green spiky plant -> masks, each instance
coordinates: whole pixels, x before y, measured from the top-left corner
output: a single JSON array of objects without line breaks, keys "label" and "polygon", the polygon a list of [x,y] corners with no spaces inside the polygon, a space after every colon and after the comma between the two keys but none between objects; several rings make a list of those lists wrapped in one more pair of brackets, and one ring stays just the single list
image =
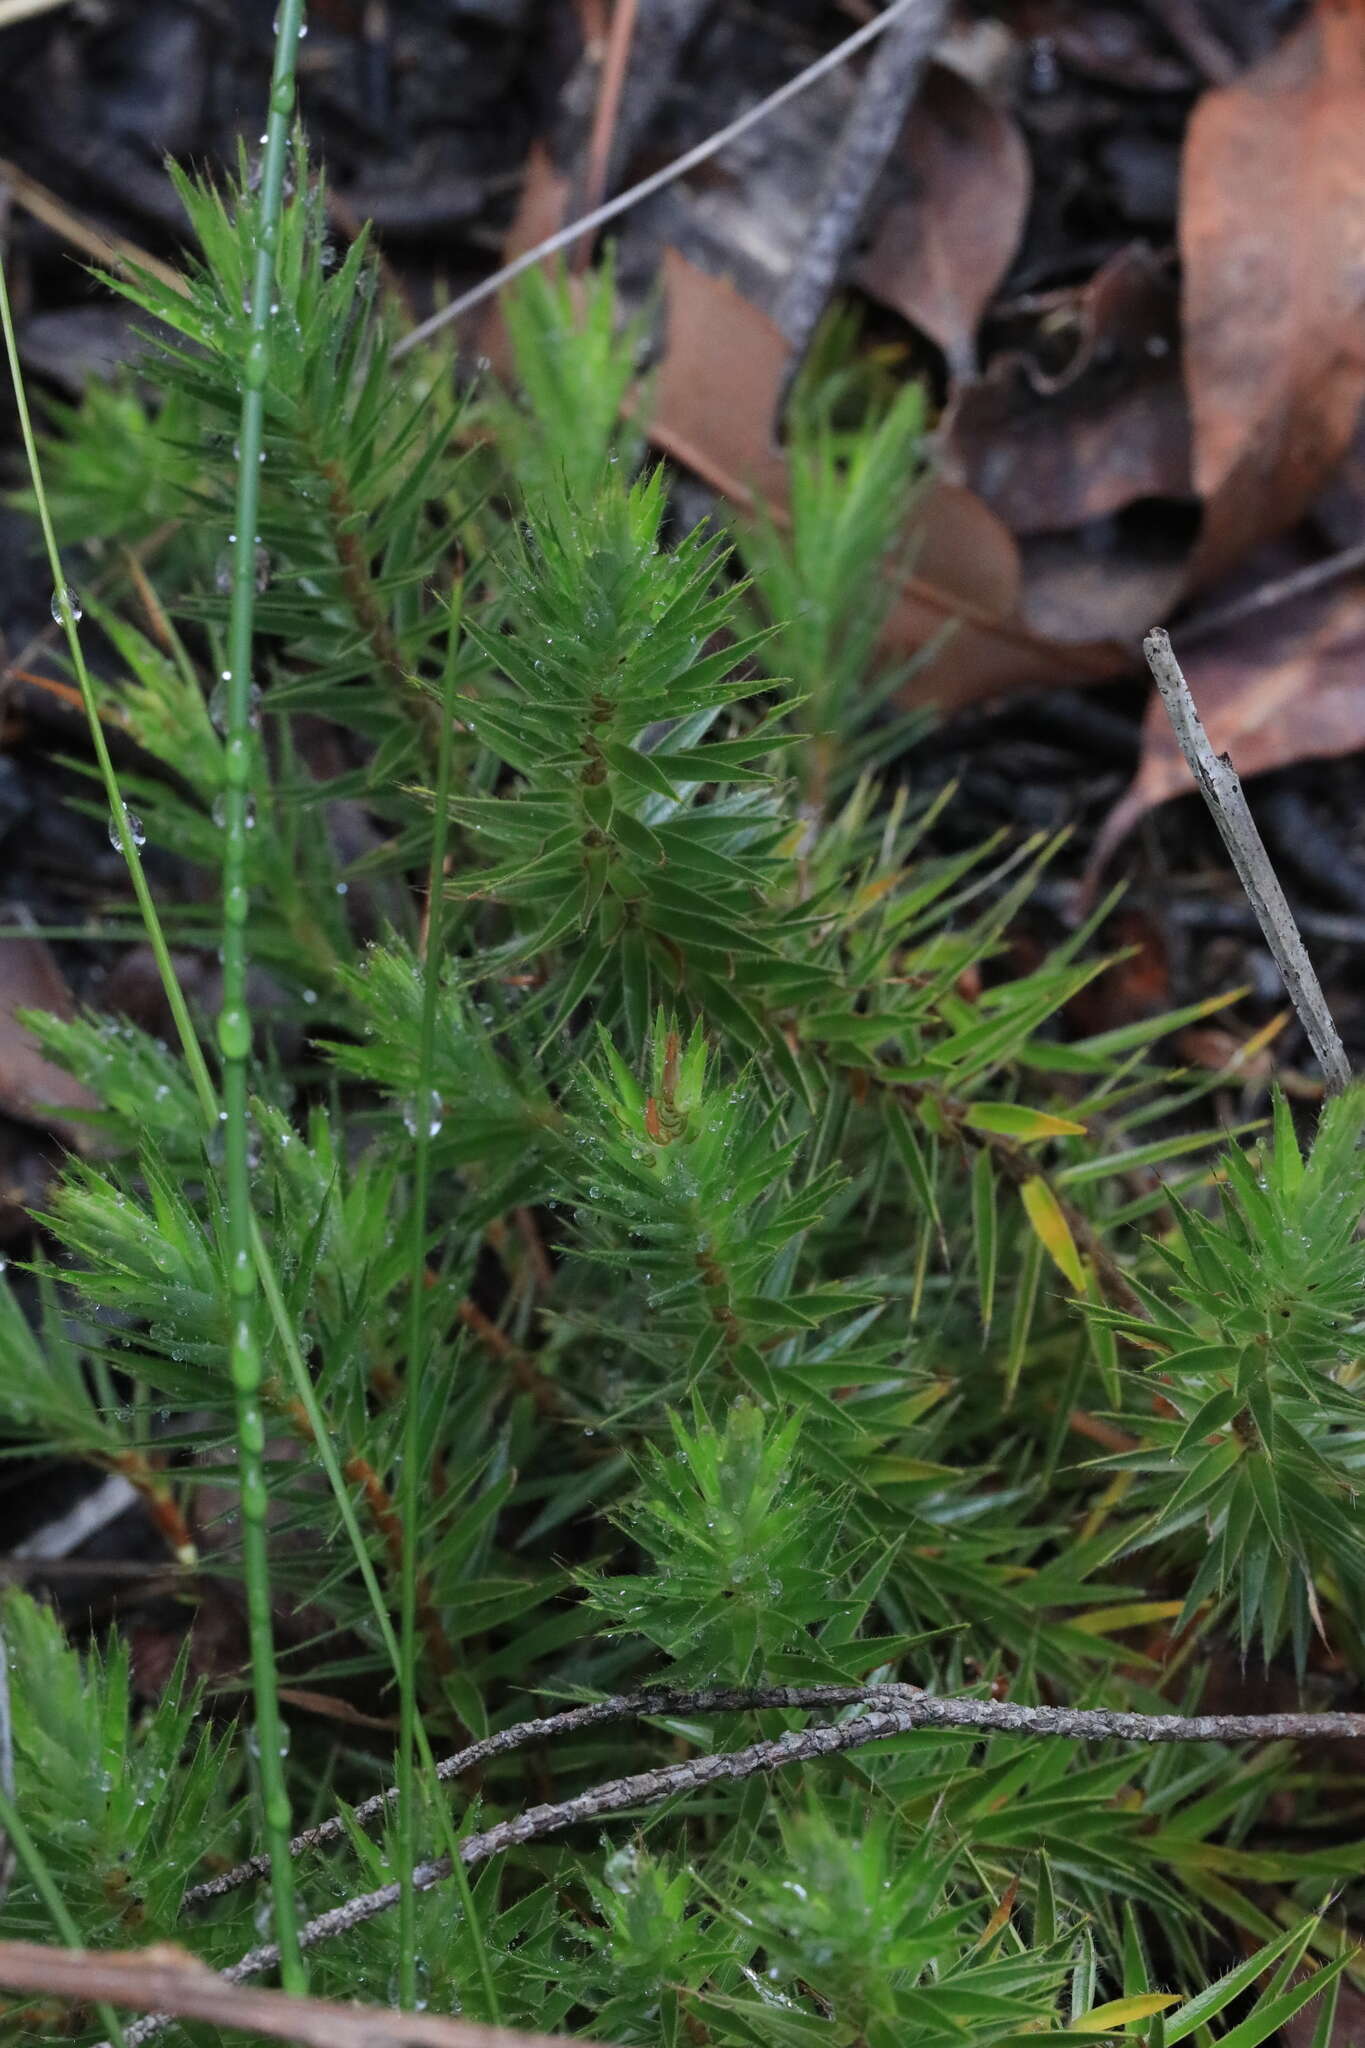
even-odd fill
[{"label": "green spiky plant", "polygon": [[[1350,1938],[1318,1908],[1363,1866],[1341,1766],[1290,1742],[1135,1749],[935,1725],[857,1748],[858,1688],[883,1679],[1012,1703],[1195,1712],[1217,1667],[1265,1661],[1326,1705],[1315,1630],[1359,1680],[1363,1099],[1333,1103],[1305,1157],[1287,1113],[1224,1144],[1154,1055],[1170,1017],[1077,1041],[1062,1012],[1103,965],[1092,925],[1023,974],[1003,943],[1050,847],[1005,841],[945,857],[885,704],[876,633],[919,460],[914,399],[864,410],[809,389],[796,407],[791,526],[670,534],[666,481],[618,422],[640,338],[616,319],[609,272],[582,295],[532,275],[509,310],[516,376],[455,404],[444,352],[392,354],[399,327],[363,241],[336,263],[301,137],[286,148],[289,6],[262,177],[180,185],[197,249],[183,295],[140,273],[115,285],[163,326],[143,379],[63,416],[40,452],[63,543],[116,538],[142,555],[136,583],[84,603],[103,636],[88,666],[72,602],[58,601],[135,897],[109,934],[153,933],[181,1043],[91,1013],[30,1027],[101,1105],[38,1218],[33,1256],[0,1287],[0,1423],[10,1444],[122,1474],[143,1495],[185,1606],[242,1602],[251,1666],[134,1693],[124,1642],[72,1632],[20,1593],[5,1609],[16,1772],[0,1803],[17,1856],[0,1933],[105,1948],[172,1939],[221,1968],[256,1945],[258,1898],[223,1867],[266,1850],[286,1984],[604,2041],[847,2047],[1037,2038],[1261,2041],[1319,1993],[1323,2044]],[[170,947],[214,949],[223,897],[223,1019],[193,1016],[175,984]],[[732,1689],[543,1730],[532,1756],[514,1724],[650,1686]],[[13,1998],[0,2033],[105,2037],[113,2020]],[[143,838],[187,877],[155,904],[138,859]],[[477,1767],[438,1781],[431,1756],[489,1737]],[[325,1836],[297,1860],[280,1853],[290,1810]],[[727,1758],[781,1738],[756,1776],[729,1777]],[[104,727],[135,743],[138,766],[115,778]],[[839,1755],[799,1746],[821,1719],[839,1725]],[[353,1809],[393,1781],[376,1826]],[[593,1788],[657,1770],[604,1804]]]}]

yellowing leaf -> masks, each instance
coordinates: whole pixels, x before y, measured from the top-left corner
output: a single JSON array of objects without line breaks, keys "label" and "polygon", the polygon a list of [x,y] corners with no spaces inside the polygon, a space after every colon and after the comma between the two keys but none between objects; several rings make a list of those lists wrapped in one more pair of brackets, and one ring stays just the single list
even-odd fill
[{"label": "yellowing leaf", "polygon": [[1179,2002],[1179,1995],[1147,1993],[1128,1996],[1107,2002],[1075,2018],[1069,2025],[1073,2031],[1098,2031],[1126,2024],[1130,2021],[1143,2019],[1162,2011]]},{"label": "yellowing leaf", "polygon": [[1174,1619],[1183,1611],[1183,1600],[1139,1602],[1095,1610],[1074,1619],[1072,1626],[1086,1633],[1104,1635],[1153,1622]]},{"label": "yellowing leaf", "polygon": [[1017,1875],[1011,1879],[1003,1896],[991,1916],[977,1945],[979,1947],[983,1946],[991,1940],[1009,1920],[1017,1894],[1019,1881]]},{"label": "yellowing leaf", "polygon": [[866,1477],[874,1484],[889,1485],[941,1481],[952,1475],[954,1468],[910,1457],[887,1455],[871,1458],[862,1469]]},{"label": "yellowing leaf", "polygon": [[922,1419],[927,1412],[955,1391],[954,1383],[945,1377],[936,1380],[900,1401],[883,1415],[883,1421],[888,1428],[907,1429]]},{"label": "yellowing leaf", "polygon": [[1053,1190],[1041,1175],[1034,1175],[1020,1185],[1020,1196],[1028,1219],[1036,1235],[1056,1265],[1078,1294],[1086,1292],[1085,1278],[1078,1251],[1065,1215]]},{"label": "yellowing leaf", "polygon": [[893,871],[864,884],[857,892],[852,903],[856,915],[872,907],[894,889],[904,879],[900,871]]},{"label": "yellowing leaf", "polygon": [[969,1105],[962,1120],[968,1128],[1025,1141],[1067,1135],[1084,1135],[1086,1128],[1083,1124],[1017,1103],[976,1102]]}]

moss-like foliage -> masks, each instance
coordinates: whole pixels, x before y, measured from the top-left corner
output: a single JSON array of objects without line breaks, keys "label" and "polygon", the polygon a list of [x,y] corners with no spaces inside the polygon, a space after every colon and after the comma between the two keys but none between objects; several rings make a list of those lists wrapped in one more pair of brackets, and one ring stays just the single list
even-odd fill
[{"label": "moss-like foliage", "polygon": [[[639,337],[617,328],[610,284],[529,280],[511,308],[516,378],[459,400],[442,351],[392,353],[399,329],[363,240],[335,262],[315,176],[298,150],[282,228],[262,482],[249,940],[258,967],[251,1188],[271,1290],[258,1303],[272,1556],[298,1813],[354,1802],[390,1776],[404,1441],[418,1444],[418,1694],[433,1747],[639,1684],[906,1680],[1052,1703],[1196,1707],[1213,1663],[1275,1659],[1310,1686],[1315,1632],[1360,1676],[1364,1102],[1333,1104],[1305,1159],[1282,1103],[1272,1133],[1161,1137],[1199,1097],[1155,1058],[1169,1019],[1077,1041],[1061,1012],[1103,965],[1090,927],[1025,972],[1003,942],[1049,848],[1030,841],[938,854],[876,636],[919,460],[917,401],[859,408],[857,378],[797,406],[790,529],[672,532],[666,481],[617,423]],[[1152,2030],[1253,2044],[1306,1992],[1289,1975],[1315,1929],[1285,1936],[1363,1857],[1332,1834],[1339,1792],[1286,1749],[1132,1751],[932,1731],[513,1849],[417,1902],[415,1978],[432,2009],[619,2042],[877,2048]],[[0,1427],[13,1442],[130,1476],[173,1547],[233,1582],[231,1288],[218,1155],[179,1054],[93,1014],[33,1028],[98,1097],[99,1145],[64,1170],[27,1271],[0,1286]],[[225,747],[216,716],[245,285],[258,226],[252,192],[181,181],[197,256],[183,297],[146,276],[119,287],[162,325],[145,377],[63,415],[44,452],[64,540],[113,535],[143,547],[158,614],[112,586],[100,603],[103,709],[141,749],[125,786],[150,842],[211,882]],[[90,1944],[173,1938],[221,1964],[256,1938],[250,1894],[184,1920],[182,1890],[253,1847],[251,1717],[209,1719],[181,1664],[156,1707],[134,1711],[120,1642],[76,1650],[20,1595],[6,1610],[19,1806],[43,1866]],[[495,1761],[425,1803],[418,1832],[433,1855],[458,1831],[610,1777],[803,1725],[796,1712],[629,1723]],[[318,1990],[386,2001],[404,1966],[392,1913],[323,1945],[310,1963]],[[306,1914],[389,1880],[398,1847],[356,1829],[298,1866]],[[427,947],[426,871],[447,703],[456,717],[439,958]],[[52,1933],[35,1870],[21,1866],[0,1914],[4,1933]],[[173,939],[212,951],[206,889],[161,906]],[[405,1432],[413,1274],[426,1290],[417,1433]],[[1243,1936],[1271,1948],[1186,2007]],[[414,1199],[417,1134],[431,1168],[426,1208]]]}]

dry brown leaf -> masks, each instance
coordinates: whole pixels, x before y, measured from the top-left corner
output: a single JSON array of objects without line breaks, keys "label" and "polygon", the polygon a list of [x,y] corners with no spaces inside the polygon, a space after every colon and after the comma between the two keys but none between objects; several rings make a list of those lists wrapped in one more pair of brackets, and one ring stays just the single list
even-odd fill
[{"label": "dry brown leaf", "polygon": [[[1141,535],[1125,532],[1116,521],[1105,520],[1066,534],[1025,537],[1018,543],[1022,564],[1021,622],[1044,642],[1069,646],[1105,638],[1135,645],[1154,620],[1163,619],[1183,592],[1186,578],[1186,551],[1180,526],[1147,523]],[[1088,668],[1090,681],[1135,665],[1127,658],[1118,667]]]},{"label": "dry brown leaf", "polygon": [[[1337,756],[1365,746],[1365,591],[1358,586],[1322,590],[1230,628],[1181,656],[1182,665],[1212,745],[1246,778],[1305,759]],[[1195,786],[1160,699],[1153,693],[1145,717],[1140,766],[1133,783],[1108,818],[1092,853],[1089,874],[1096,877],[1117,845],[1147,810]]]},{"label": "dry brown leaf", "polygon": [[[913,538],[915,573],[904,578],[885,633],[888,651],[905,656],[936,647],[910,686],[914,698],[952,709],[1008,690],[1064,681],[1090,683],[1132,667],[1132,656],[1112,638],[1081,630],[1072,646],[1038,633],[1023,616],[1019,550],[1005,525],[972,492],[936,481],[920,499]],[[760,505],[780,523],[785,515],[788,469],[774,429],[790,358],[790,347],[774,322],[724,278],[714,276],[668,245],[661,258],[667,330],[664,351],[643,396],[651,442],[730,501],[750,512]],[[521,202],[504,251],[510,257],[541,240],[562,221],[568,186],[539,146],[529,158]],[[479,343],[504,375],[509,367],[501,315],[495,309],[483,321]]]},{"label": "dry brown leaf", "polygon": [[777,403],[790,358],[789,345],[778,327],[727,280],[710,275],[670,246],[662,252],[667,328],[665,348],[648,396],[650,440],[733,502],[752,510],[759,504],[782,505],[786,496],[786,462],[775,440]]},{"label": "dry brown leaf", "polygon": [[75,1014],[72,997],[55,959],[42,937],[0,937],[0,1110],[24,1122],[61,1133],[67,1141],[85,1150],[92,1136],[88,1128],[64,1117],[61,1112],[95,1110],[99,1103],[85,1086],[46,1058],[32,1034],[20,1023],[16,1012],[28,1009],[48,1010],[66,1019]]},{"label": "dry brown leaf", "polygon": [[930,64],[906,128],[899,155],[908,186],[883,209],[868,249],[853,276],[863,291],[899,312],[940,346],[954,378],[975,373],[977,327],[1018,246],[1030,202],[1032,178],[1028,151],[1012,117],[971,81],[947,65]]},{"label": "dry brown leaf", "polygon": [[1119,251],[1080,289],[1058,297],[1045,322],[1047,338],[1071,343],[1069,356],[1059,372],[1046,372],[1034,356],[1015,350],[997,357],[981,380],[959,387],[942,422],[940,441],[944,475],[975,490],[1017,536],[1061,532],[1113,513],[1141,498],[1189,495],[1189,414],[1179,369],[1177,293],[1168,270],[1143,243]]},{"label": "dry brown leaf", "polygon": [[395,1731],[399,1724],[396,1716],[376,1716],[363,1711],[345,1699],[304,1688],[281,1686],[277,1693],[281,1702],[296,1707],[302,1711],[352,1726],[387,1732]]},{"label": "dry brown leaf", "polygon": [[[527,157],[518,205],[502,246],[502,260],[508,264],[556,232],[564,222],[571,182],[556,169],[546,145],[536,140]],[[499,377],[508,377],[512,367],[510,343],[502,313],[500,293],[465,317],[477,333],[479,350]],[[465,333],[466,324],[457,331]]]},{"label": "dry brown leaf", "polygon": [[235,2031],[300,2044],[300,2048],[569,2048],[565,2037],[495,2027],[455,2018],[297,1996],[229,1983],[187,1951],[168,1941],[139,1950],[93,1952],[15,1941],[0,1943],[0,1984],[8,1989],[59,1995],[85,2003],[105,2001],[146,2012],[165,2012]]},{"label": "dry brown leaf", "polygon": [[[970,490],[935,482],[923,494],[914,514],[914,573],[904,577],[886,630],[887,647],[899,654],[914,654],[942,642],[912,683],[914,698],[954,708],[1003,691],[1041,683],[1092,681],[1131,666],[1130,657],[1111,640],[1064,645],[1033,633],[1020,615],[1021,572],[1017,546],[1002,521]],[[786,461],[774,439],[773,420],[790,351],[775,324],[725,280],[712,276],[671,248],[664,252],[668,342],[650,394],[650,435],[655,444],[733,502],[751,510],[760,501],[775,518],[782,518],[787,488]]]},{"label": "dry brown leaf", "polygon": [[1207,514],[1192,573],[1202,583],[1237,560],[1256,539],[1293,524],[1345,451],[1365,392],[1365,0],[1319,0],[1312,17],[1236,84],[1207,93],[1194,108],[1184,149],[1180,229],[1184,277],[1185,359],[1194,435],[1193,478]]}]

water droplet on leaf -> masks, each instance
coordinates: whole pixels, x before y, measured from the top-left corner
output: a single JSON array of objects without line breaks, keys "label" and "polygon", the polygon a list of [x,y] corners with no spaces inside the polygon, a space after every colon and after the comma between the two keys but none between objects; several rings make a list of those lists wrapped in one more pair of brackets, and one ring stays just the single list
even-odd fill
[{"label": "water droplet on leaf", "polygon": [[404,1103],[402,1113],[404,1125],[410,1135],[417,1136],[424,1123],[427,1137],[435,1137],[440,1133],[443,1120],[443,1106],[440,1096],[434,1091],[429,1091],[426,1098],[424,1117],[422,1104],[415,1100]]},{"label": "water droplet on leaf", "polygon": [[[146,843],[145,829],[140,819],[124,805],[123,820],[130,838],[134,846],[140,848]],[[117,851],[123,851],[123,842],[119,821],[116,816],[111,814],[108,826],[110,844]]]},{"label": "water droplet on leaf", "polygon": [[[209,716],[216,730],[225,735],[228,725],[228,684],[230,680],[230,672],[224,672],[209,697]],[[262,694],[261,685],[252,682],[248,696],[248,724],[253,731],[260,729]]]}]

